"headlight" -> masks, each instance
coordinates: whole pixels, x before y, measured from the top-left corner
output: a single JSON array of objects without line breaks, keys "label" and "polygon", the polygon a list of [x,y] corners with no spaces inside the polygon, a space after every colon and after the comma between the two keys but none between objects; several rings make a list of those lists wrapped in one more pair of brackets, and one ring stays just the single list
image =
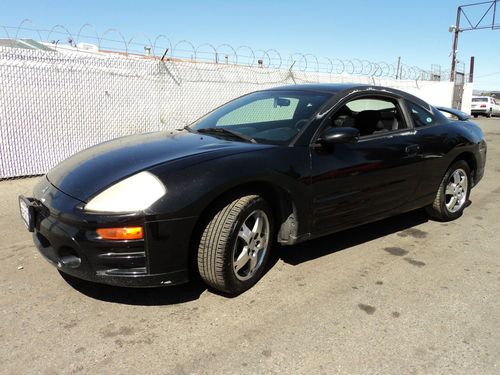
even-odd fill
[{"label": "headlight", "polygon": [[167,190],[163,183],[155,176],[148,172],[141,172],[117,183],[108,188],[90,200],[85,206],[86,211],[118,213],[142,211],[150,206],[159,199],[166,194]]}]

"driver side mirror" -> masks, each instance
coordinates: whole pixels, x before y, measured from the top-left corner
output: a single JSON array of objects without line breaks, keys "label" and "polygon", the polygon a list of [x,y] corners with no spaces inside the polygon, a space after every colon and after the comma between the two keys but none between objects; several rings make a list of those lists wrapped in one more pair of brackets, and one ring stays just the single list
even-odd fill
[{"label": "driver side mirror", "polygon": [[318,143],[324,146],[332,145],[340,143],[353,143],[357,142],[360,136],[359,130],[355,128],[351,127],[327,127],[318,139]]}]

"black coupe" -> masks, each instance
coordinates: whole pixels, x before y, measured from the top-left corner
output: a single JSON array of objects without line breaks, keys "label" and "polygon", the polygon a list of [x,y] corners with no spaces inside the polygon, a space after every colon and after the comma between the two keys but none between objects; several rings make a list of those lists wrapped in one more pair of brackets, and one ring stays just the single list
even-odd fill
[{"label": "black coupe", "polygon": [[486,144],[481,129],[471,121],[447,119],[440,111],[414,96],[391,88],[347,84],[313,84],[289,86],[255,92],[236,99],[216,109],[183,129],[127,136],[89,148],[60,163],[37,184],[31,197],[20,197],[21,214],[41,254],[62,272],[86,280],[124,286],[157,286],[183,283],[196,272],[209,286],[231,294],[241,293],[252,286],[262,275],[273,244],[289,245],[390,216],[423,207],[437,220],[457,219],[466,207],[471,189],[483,177],[486,155]]}]

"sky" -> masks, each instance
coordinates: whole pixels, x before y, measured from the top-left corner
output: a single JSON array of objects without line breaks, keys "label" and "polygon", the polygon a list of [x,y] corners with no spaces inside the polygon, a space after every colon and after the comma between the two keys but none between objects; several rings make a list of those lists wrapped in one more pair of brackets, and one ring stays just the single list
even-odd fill
[{"label": "sky", "polygon": [[[63,25],[75,36],[81,26],[89,22],[99,34],[110,28],[120,30],[126,40],[147,34],[153,41],[156,35],[164,34],[173,42],[188,40],[196,46],[205,43],[210,43],[216,46],[227,43],[233,46],[247,45],[255,49],[276,49],[284,56],[297,52],[332,58],[350,59],[354,58],[395,63],[400,55],[403,63],[429,70],[432,64],[441,65],[443,70],[449,70],[451,65],[452,35],[448,30],[449,26],[455,24],[457,7],[474,1],[435,0],[405,1],[398,0],[384,1],[353,0],[349,1],[295,0],[198,0],[156,1],[148,0],[96,1],[0,0],[0,38],[5,36],[2,26],[17,26],[23,19],[30,19],[26,26],[49,30],[55,25]],[[470,56],[475,56],[475,89],[500,90],[500,29],[494,29],[460,32],[458,51],[458,60],[466,63],[467,73]],[[482,8],[468,9],[469,18],[479,20]],[[30,37],[29,32],[21,32],[19,37]],[[92,29],[87,27],[86,32],[91,33]]]}]

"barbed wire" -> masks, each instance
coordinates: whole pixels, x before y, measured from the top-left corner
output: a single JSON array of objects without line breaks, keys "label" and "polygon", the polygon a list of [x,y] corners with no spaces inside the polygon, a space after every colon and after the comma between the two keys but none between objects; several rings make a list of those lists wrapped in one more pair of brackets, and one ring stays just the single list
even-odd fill
[{"label": "barbed wire", "polygon": [[108,28],[99,34],[96,28],[90,23],[84,23],[76,33],[72,32],[62,24],[58,24],[48,29],[36,27],[35,23],[30,19],[24,19],[16,26],[0,25],[0,37],[2,33],[11,41],[13,47],[18,39],[30,39],[47,44],[57,50],[62,46],[72,48],[76,51],[88,52],[88,47],[84,43],[94,45],[99,52],[110,53],[119,53],[127,56],[162,59],[174,61],[182,60],[218,64],[229,64],[307,72],[325,73],[335,75],[347,75],[416,80],[449,80],[450,71],[442,71],[438,65],[433,65],[433,70],[426,70],[419,67],[401,63],[397,64],[384,61],[376,62],[357,58],[345,59],[325,57],[319,57],[310,53],[295,52],[287,56],[276,49],[254,49],[247,45],[235,46],[225,43],[215,46],[210,43],[203,43],[196,46],[190,41],[185,39],[174,42],[163,33],[153,37],[143,33],[136,34],[128,40],[120,30],[113,28]]},{"label": "barbed wire", "polygon": [[214,108],[236,97],[255,91],[283,85],[306,83],[354,83],[386,86],[417,92],[435,87],[435,81],[447,79],[439,65],[432,65],[428,72],[416,66],[355,58],[347,59],[324,57],[298,52],[286,55],[275,49],[254,49],[246,45],[236,47],[226,43],[218,45],[207,43],[196,45],[188,40],[172,40],[164,34],[153,37],[140,33],[128,38],[120,30],[109,28],[100,33],[90,24],[84,24],[75,33],[60,23],[48,29],[37,28],[31,20],[25,19],[17,27],[0,26],[0,95],[4,109],[0,115],[0,180],[45,173],[58,162],[85,148],[120,136],[162,130],[173,130],[188,124]]}]

